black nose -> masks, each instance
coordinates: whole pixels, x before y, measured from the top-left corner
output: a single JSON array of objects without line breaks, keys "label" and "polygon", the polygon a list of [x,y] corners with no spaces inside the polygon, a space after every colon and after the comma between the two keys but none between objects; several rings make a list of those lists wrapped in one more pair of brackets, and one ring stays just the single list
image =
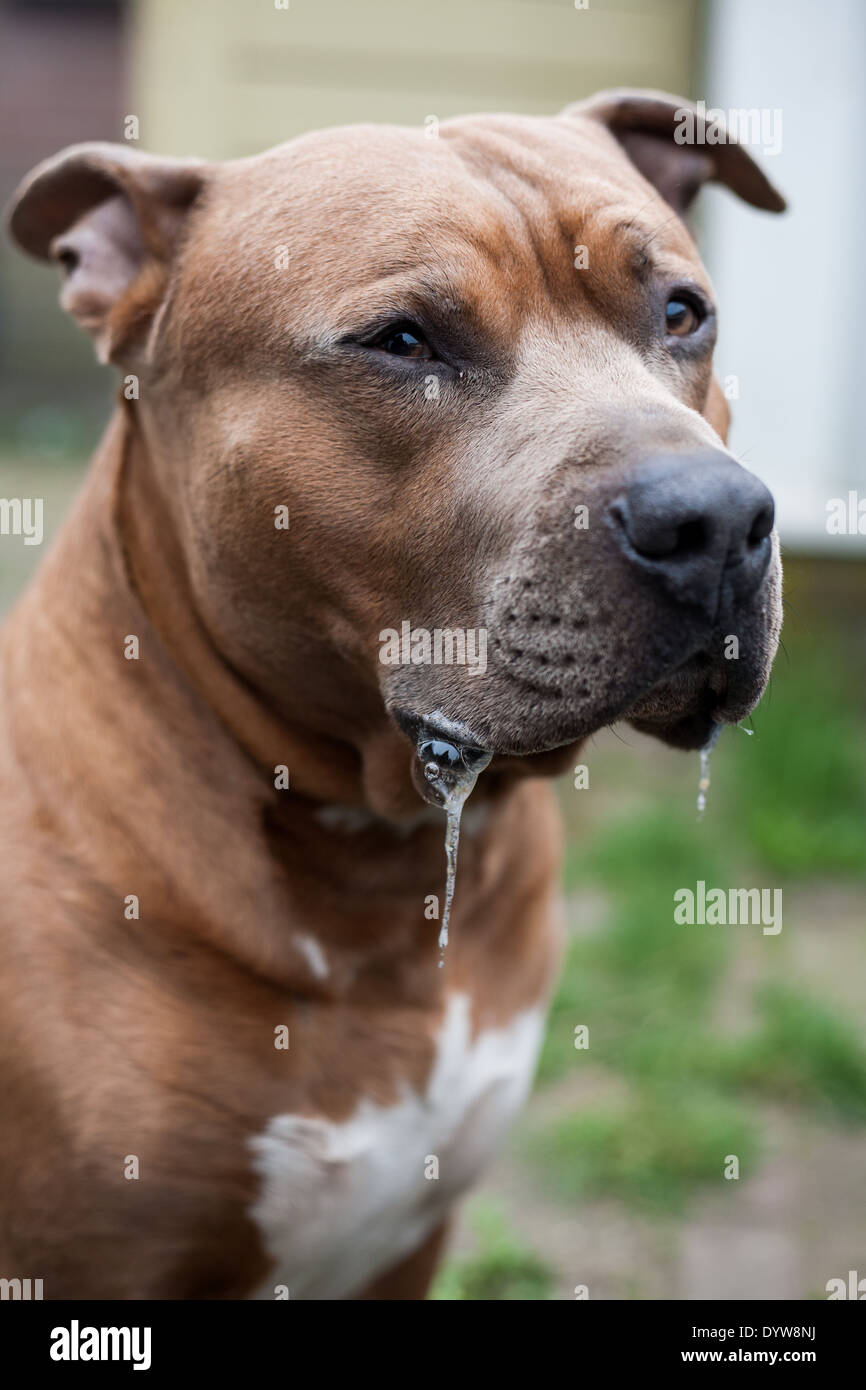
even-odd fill
[{"label": "black nose", "polygon": [[774,498],[760,480],[722,452],[709,450],[695,455],[656,457],[643,464],[628,487],[609,508],[624,553],[677,599],[716,611],[723,579],[731,584],[735,598],[743,598],[757,587],[766,572],[771,552],[770,534],[774,521]]}]

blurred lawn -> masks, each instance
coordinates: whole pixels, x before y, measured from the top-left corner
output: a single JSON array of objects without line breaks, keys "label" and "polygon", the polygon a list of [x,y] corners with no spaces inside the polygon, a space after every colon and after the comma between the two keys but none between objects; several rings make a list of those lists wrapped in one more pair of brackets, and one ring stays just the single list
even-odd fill
[{"label": "blurred lawn", "polygon": [[[501,1298],[508,1218],[522,1232],[509,1238],[516,1270],[549,1252],[552,1297],[586,1281],[587,1248],[597,1242],[595,1297],[688,1297],[678,1270],[679,1247],[698,1247],[690,1231],[711,1193],[715,1220],[743,1223],[742,1251],[753,1234],[747,1212],[760,1207],[760,1175],[765,1154],[792,1190],[805,1187],[797,1162],[812,1144],[828,1154],[855,1133],[860,1185],[866,1175],[866,1021],[864,1015],[866,864],[866,642],[860,610],[865,570],[852,562],[787,562],[785,642],[766,697],[750,722],[754,735],[727,729],[714,750],[707,812],[697,820],[698,755],[679,755],[624,728],[600,734],[588,756],[590,788],[560,784],[569,836],[565,872],[571,938],[543,1049],[536,1095],[494,1193],[505,1198],[496,1239],[464,1229],[440,1287],[462,1298]],[[834,1267],[822,1268],[822,1240],[866,1262],[866,1203],[845,1219],[824,1183],[811,1212],[794,1198],[767,1216],[767,1246],[774,1231],[790,1244],[792,1271],[777,1270],[780,1286],[757,1296],[819,1296]],[[779,936],[762,935],[760,926],[684,926],[673,923],[674,892],[701,879],[709,886],[782,889],[783,926]],[[648,1268],[636,1272],[633,1259],[608,1268],[603,1258],[604,1230],[639,1228]],[[728,1155],[739,1159],[740,1180],[723,1178]],[[575,1027],[589,1027],[589,1048],[575,1049]],[[573,1233],[565,1247],[556,1233],[558,1212]]]},{"label": "blurred lawn", "polygon": [[[567,778],[559,789],[569,837],[564,881],[569,904],[570,942],[549,1025],[533,1105],[498,1173],[473,1202],[433,1294],[440,1299],[531,1300],[570,1296],[574,1284],[590,1282],[591,1297],[683,1297],[701,1277],[700,1254],[706,1211],[731,1232],[730,1262],[735,1270],[755,1220],[789,1243],[797,1284],[768,1287],[765,1296],[821,1296],[826,1279],[850,1267],[866,1268],[866,1203],[850,1221],[833,1202],[832,1181],[810,1186],[802,1166],[816,1153],[828,1172],[866,1160],[866,1025],[864,1021],[866,846],[866,638],[861,611],[865,567],[848,561],[799,561],[786,563],[787,623],[770,690],[752,720],[753,736],[727,729],[714,751],[707,813],[696,820],[698,757],[673,752],[625,728],[600,734],[587,754],[591,787],[578,792]],[[709,886],[783,889],[783,930],[765,937],[758,926],[682,927],[673,922],[673,893],[701,879]],[[43,448],[39,464],[24,463],[20,449],[0,453],[0,496],[43,496],[48,539],[61,521],[80,477],[83,459]],[[43,553],[8,537],[0,550],[0,613],[6,609]],[[761,1206],[763,1172],[777,1175],[775,1206]],[[739,1181],[722,1178],[727,1155],[738,1156]],[[589,1028],[589,1048],[577,1051],[573,1036],[579,1024]]]}]

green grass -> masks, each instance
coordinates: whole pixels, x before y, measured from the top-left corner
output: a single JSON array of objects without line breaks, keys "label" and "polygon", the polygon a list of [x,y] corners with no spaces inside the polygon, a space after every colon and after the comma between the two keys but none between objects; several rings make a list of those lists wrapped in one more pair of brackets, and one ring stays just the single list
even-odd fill
[{"label": "green grass", "polygon": [[754,1125],[744,1110],[714,1090],[684,1084],[676,1078],[668,1084],[636,1087],[623,1102],[587,1108],[560,1118],[531,1137],[529,1149],[544,1166],[548,1181],[565,1200],[577,1201],[596,1196],[616,1197],[651,1211],[666,1212],[679,1210],[695,1184],[721,1182],[729,1154],[738,1157],[742,1172],[751,1170],[759,1147]]},{"label": "green grass", "polygon": [[553,1290],[553,1275],[539,1257],[512,1234],[502,1213],[490,1204],[478,1203],[473,1212],[472,1222],[478,1247],[473,1255],[447,1262],[435,1281],[430,1297],[435,1300],[460,1301],[471,1300],[494,1301],[539,1301],[551,1299]]},{"label": "green grass", "polygon": [[612,903],[607,920],[599,932],[571,943],[552,1010],[539,1072],[542,1081],[561,1075],[575,1062],[574,1026],[581,1023],[589,1026],[589,1057],[628,1069],[641,1069],[649,1052],[662,1057],[688,1048],[730,951],[731,939],[724,931],[678,926],[673,920],[674,891],[703,877],[709,883],[721,881],[718,856],[696,825],[681,815],[661,818],[651,811],[606,826],[581,852],[579,872],[572,854],[571,873],[604,886]]},{"label": "green grass", "polygon": [[726,825],[733,849],[757,862],[763,869],[793,878],[836,875],[866,878],[866,740],[863,736],[862,679],[850,651],[833,633],[793,644],[789,663],[780,655],[770,694],[756,716],[757,736],[734,747],[729,766],[722,771],[726,793],[736,813]]},{"label": "green grass", "polygon": [[852,1022],[815,1000],[783,984],[767,984],[759,991],[760,1025],[751,1035],[718,1053],[717,1076],[732,1085],[750,1087],[783,1100],[828,1113],[834,1118],[866,1125],[866,1050]]},{"label": "green grass", "polygon": [[[566,1201],[604,1195],[655,1211],[676,1210],[702,1184],[719,1180],[724,1154],[735,1153],[752,1164],[761,1147],[761,1106],[768,1099],[809,1110],[831,1122],[866,1123],[866,1052],[861,1025],[786,975],[790,945],[784,928],[778,937],[763,937],[759,926],[689,927],[673,923],[673,893],[702,879],[710,886],[790,888],[808,879],[856,884],[866,876],[866,741],[862,736],[864,652],[843,643],[832,624],[812,624],[812,636],[789,638],[790,656],[779,656],[770,699],[757,711],[753,738],[728,731],[714,754],[709,810],[700,824],[693,812],[697,761],[662,755],[652,760],[652,780],[631,793],[628,813],[619,812],[620,795],[609,798],[613,808],[591,822],[568,790],[563,800],[572,820],[565,871],[566,890],[599,889],[608,907],[601,927],[570,942],[538,1071],[542,1084],[573,1075],[588,1061],[598,1077],[608,1071],[623,1099],[563,1114],[532,1137],[527,1148],[536,1169]],[[732,1036],[713,1020],[738,953],[746,953],[754,977],[741,987],[744,1019]],[[641,775],[640,755],[624,746],[608,748],[592,767],[593,786],[621,787],[627,759],[635,759],[633,782]],[[589,1050],[574,1050],[574,1028],[581,1023],[589,1028]]]}]

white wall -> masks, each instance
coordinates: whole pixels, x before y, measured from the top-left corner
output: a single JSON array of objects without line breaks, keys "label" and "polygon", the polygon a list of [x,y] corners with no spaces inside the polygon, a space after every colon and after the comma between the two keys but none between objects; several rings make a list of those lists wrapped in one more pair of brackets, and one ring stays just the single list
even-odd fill
[{"label": "white wall", "polygon": [[782,109],[782,149],[775,157],[756,156],[789,201],[789,212],[781,218],[751,210],[725,190],[711,188],[704,193],[702,244],[720,297],[722,326],[717,362],[721,375],[734,374],[740,379],[740,400],[731,402],[735,420],[732,447],[775,491],[783,544],[840,552],[866,550],[866,536],[843,538],[826,533],[827,501],[855,489],[866,498],[866,374],[863,339],[866,322],[866,163],[863,153],[866,118],[866,2],[856,0],[711,0],[703,83],[708,106]]}]

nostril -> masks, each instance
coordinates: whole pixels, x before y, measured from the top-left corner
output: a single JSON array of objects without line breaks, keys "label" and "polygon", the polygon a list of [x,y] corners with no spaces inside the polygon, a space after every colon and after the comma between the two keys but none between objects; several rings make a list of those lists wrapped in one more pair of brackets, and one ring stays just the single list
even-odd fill
[{"label": "nostril", "polygon": [[770,535],[774,524],[774,509],[771,503],[761,508],[754,519],[748,537],[748,544],[752,546],[757,545]]},{"label": "nostril", "polygon": [[702,517],[682,523],[677,530],[677,542],[673,553],[678,556],[690,556],[700,553],[706,549],[710,539],[709,532],[706,522]]},{"label": "nostril", "polygon": [[690,558],[705,551],[711,542],[711,528],[706,517],[694,514],[679,518],[652,506],[643,511],[640,507],[611,509],[634,551],[644,559],[655,561],[666,561]]}]

